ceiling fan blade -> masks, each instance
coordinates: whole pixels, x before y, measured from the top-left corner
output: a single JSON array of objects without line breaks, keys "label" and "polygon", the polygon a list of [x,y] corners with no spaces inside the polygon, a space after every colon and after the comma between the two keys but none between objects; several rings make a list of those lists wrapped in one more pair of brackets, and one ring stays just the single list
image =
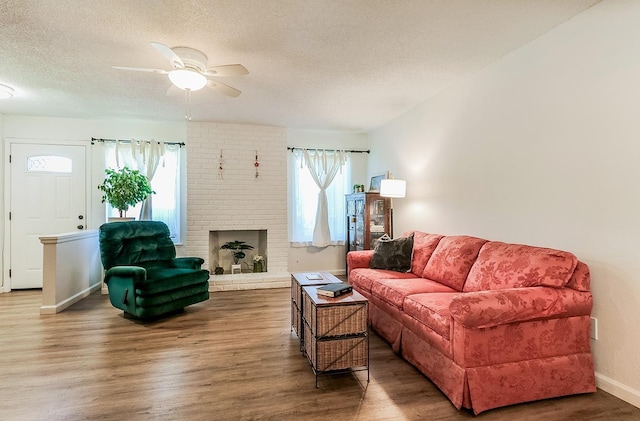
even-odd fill
[{"label": "ceiling fan blade", "polygon": [[230,97],[237,97],[242,93],[239,90],[227,85],[214,81],[209,80],[207,83],[208,87]]},{"label": "ceiling fan blade", "polygon": [[168,71],[158,69],[144,68],[129,67],[119,66],[112,66],[113,69],[122,70],[132,71],[149,72],[161,74],[168,74]]},{"label": "ceiling fan blade", "polygon": [[151,45],[166,58],[169,60],[174,68],[184,68],[184,63],[180,57],[169,47],[161,43],[151,42]]},{"label": "ceiling fan blade", "polygon": [[232,64],[228,65],[223,65],[207,68],[204,74],[206,76],[239,76],[249,74],[249,72],[243,65],[239,64]]}]

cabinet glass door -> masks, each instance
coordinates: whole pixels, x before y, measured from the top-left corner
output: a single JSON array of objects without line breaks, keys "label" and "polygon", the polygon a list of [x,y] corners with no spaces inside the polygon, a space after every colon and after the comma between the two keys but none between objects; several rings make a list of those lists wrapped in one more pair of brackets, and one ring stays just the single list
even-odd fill
[{"label": "cabinet glass door", "polygon": [[376,199],[371,201],[369,208],[369,217],[370,224],[369,228],[370,234],[370,242],[369,246],[371,250],[374,248],[379,238],[385,234],[385,224],[386,208],[384,199]]}]

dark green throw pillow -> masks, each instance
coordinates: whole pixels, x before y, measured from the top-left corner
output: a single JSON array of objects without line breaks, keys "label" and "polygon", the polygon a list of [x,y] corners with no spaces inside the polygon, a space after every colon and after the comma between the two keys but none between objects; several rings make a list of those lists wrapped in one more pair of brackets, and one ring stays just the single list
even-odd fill
[{"label": "dark green throw pillow", "polygon": [[413,248],[413,233],[406,237],[392,239],[386,234],[379,239],[374,249],[374,253],[370,262],[370,268],[377,269],[384,269],[402,272],[409,272],[411,269],[411,263]]}]

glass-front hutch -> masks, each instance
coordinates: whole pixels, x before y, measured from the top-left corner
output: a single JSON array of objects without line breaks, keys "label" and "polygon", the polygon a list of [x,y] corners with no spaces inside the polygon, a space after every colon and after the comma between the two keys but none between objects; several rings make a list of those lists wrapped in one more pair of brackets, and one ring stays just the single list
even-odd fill
[{"label": "glass-front hutch", "polygon": [[390,198],[381,197],[379,193],[369,192],[346,194],[347,230],[346,252],[354,250],[364,250],[373,249],[378,239],[386,233],[391,236]]}]

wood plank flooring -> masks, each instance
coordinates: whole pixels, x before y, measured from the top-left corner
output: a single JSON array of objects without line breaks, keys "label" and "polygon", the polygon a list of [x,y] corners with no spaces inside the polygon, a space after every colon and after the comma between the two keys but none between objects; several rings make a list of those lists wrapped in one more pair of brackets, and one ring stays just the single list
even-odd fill
[{"label": "wood plank flooring", "polygon": [[185,312],[153,323],[142,323],[126,318],[109,303],[107,296],[96,293],[56,315],[40,316],[41,291],[19,291],[0,295],[0,420],[333,420],[514,420],[640,420],[640,410],[602,391],[592,394],[553,399],[492,410],[475,417],[468,411],[458,411],[430,381],[392,352],[388,345],[375,334],[370,337],[371,382],[366,385],[366,372],[320,377],[318,390],[311,368],[300,352],[297,338],[290,330],[290,289],[215,292],[209,301],[188,307]]}]

